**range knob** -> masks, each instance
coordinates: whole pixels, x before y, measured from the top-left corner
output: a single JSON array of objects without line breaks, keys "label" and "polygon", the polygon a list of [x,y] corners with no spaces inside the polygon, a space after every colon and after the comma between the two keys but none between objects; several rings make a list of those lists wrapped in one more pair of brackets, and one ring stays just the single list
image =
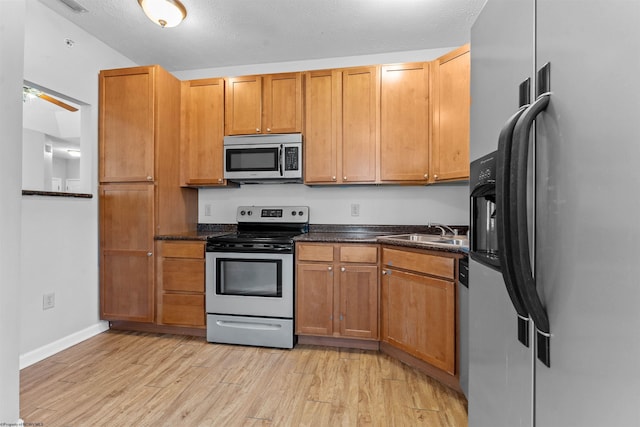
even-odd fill
[{"label": "range knob", "polygon": [[299,216],[303,216],[304,214],[304,212],[303,211],[299,211],[298,214]]},{"label": "range knob", "polygon": [[246,213],[243,209],[240,213],[241,216],[244,216]]},{"label": "range knob", "polygon": [[292,216],[296,216],[297,214],[297,212],[296,211],[292,211],[291,214]]},{"label": "range knob", "polygon": [[250,209],[248,212],[247,210],[247,215],[250,216],[252,215],[252,211]]}]

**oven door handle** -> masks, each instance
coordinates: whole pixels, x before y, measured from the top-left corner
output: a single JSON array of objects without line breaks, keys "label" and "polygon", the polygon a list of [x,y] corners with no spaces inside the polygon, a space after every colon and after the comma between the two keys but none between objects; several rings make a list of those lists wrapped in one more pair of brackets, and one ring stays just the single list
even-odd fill
[{"label": "oven door handle", "polygon": [[281,143],[279,150],[279,169],[280,175],[282,178],[283,174],[283,165],[284,161],[283,154],[283,146]]},{"label": "oven door handle", "polygon": [[278,330],[282,329],[282,325],[273,323],[264,323],[239,321],[217,320],[216,324],[221,327],[225,327],[242,329],[265,330]]}]

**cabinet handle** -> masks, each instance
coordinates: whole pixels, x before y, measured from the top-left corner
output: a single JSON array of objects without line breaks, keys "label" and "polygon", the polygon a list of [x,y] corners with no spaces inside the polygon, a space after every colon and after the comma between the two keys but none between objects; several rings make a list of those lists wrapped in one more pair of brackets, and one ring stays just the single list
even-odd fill
[{"label": "cabinet handle", "polygon": [[383,270],[382,273],[384,275],[391,275],[391,271],[389,270]]},{"label": "cabinet handle", "polygon": [[154,254],[151,252],[147,252],[147,256],[150,257]]},{"label": "cabinet handle", "polygon": [[328,271],[332,271],[334,269],[332,267],[328,267]]},{"label": "cabinet handle", "polygon": [[145,178],[149,181],[152,181],[153,179],[153,177],[152,176],[148,176]]},{"label": "cabinet handle", "polygon": [[345,267],[341,267],[341,271],[344,272],[346,271],[346,268]]},{"label": "cabinet handle", "polygon": [[340,314],[339,319],[341,321],[345,320],[344,319],[344,315],[342,314]]}]

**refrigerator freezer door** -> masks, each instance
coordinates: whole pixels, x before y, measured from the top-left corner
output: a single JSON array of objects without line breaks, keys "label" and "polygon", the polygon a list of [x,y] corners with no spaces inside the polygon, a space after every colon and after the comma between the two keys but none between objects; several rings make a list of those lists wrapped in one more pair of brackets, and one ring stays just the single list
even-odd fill
[{"label": "refrigerator freezer door", "polygon": [[640,264],[638,213],[640,209],[640,55],[640,2],[636,0],[592,0],[580,2],[551,0],[537,0],[537,66],[551,62],[551,102],[537,121],[537,219],[536,282],[546,304],[551,330],[551,368],[536,361],[536,426],[640,426],[640,287],[638,283]]},{"label": "refrigerator freezer door", "polygon": [[[501,273],[490,269],[470,260],[469,289],[470,340],[469,345],[469,425],[475,427],[527,427],[533,425],[533,392],[532,351],[518,341],[517,316],[505,287]],[[519,87],[521,82],[531,76],[534,70],[533,45],[533,3],[528,0],[489,0],[472,28],[471,37],[472,42],[471,55],[472,68],[471,89],[472,94],[470,154],[472,161],[497,149],[500,131],[506,120],[519,109]]]}]

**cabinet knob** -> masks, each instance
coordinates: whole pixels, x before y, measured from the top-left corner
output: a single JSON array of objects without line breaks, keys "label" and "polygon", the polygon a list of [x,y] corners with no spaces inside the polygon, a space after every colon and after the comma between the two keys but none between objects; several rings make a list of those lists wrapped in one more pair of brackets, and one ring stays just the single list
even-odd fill
[{"label": "cabinet knob", "polygon": [[219,178],[218,181],[218,183],[223,183],[223,179],[221,178]]},{"label": "cabinet knob", "polygon": [[428,179],[428,173],[425,173],[424,175],[424,179]]},{"label": "cabinet knob", "polygon": [[256,133],[260,133],[260,128],[256,128]]},{"label": "cabinet knob", "polygon": [[330,265],[328,268],[328,271],[332,271],[333,269]]},{"label": "cabinet knob", "polygon": [[152,181],[153,179],[153,177],[152,176],[148,176],[145,178],[149,181]]},{"label": "cabinet knob", "polygon": [[341,267],[341,271],[344,272],[346,271],[346,268],[345,267]]},{"label": "cabinet knob", "polygon": [[336,181],[337,177],[336,176],[332,176],[332,180],[335,181]]},{"label": "cabinet knob", "polygon": [[151,252],[147,252],[147,256],[150,257],[154,254]]},{"label": "cabinet knob", "polygon": [[271,132],[271,129],[269,128],[267,128],[267,132]]},{"label": "cabinet knob", "polygon": [[343,179],[345,181],[347,181],[347,176],[344,176]]},{"label": "cabinet knob", "polygon": [[438,175],[436,174],[434,174],[433,178],[434,176],[434,180],[437,180],[438,179]]}]

